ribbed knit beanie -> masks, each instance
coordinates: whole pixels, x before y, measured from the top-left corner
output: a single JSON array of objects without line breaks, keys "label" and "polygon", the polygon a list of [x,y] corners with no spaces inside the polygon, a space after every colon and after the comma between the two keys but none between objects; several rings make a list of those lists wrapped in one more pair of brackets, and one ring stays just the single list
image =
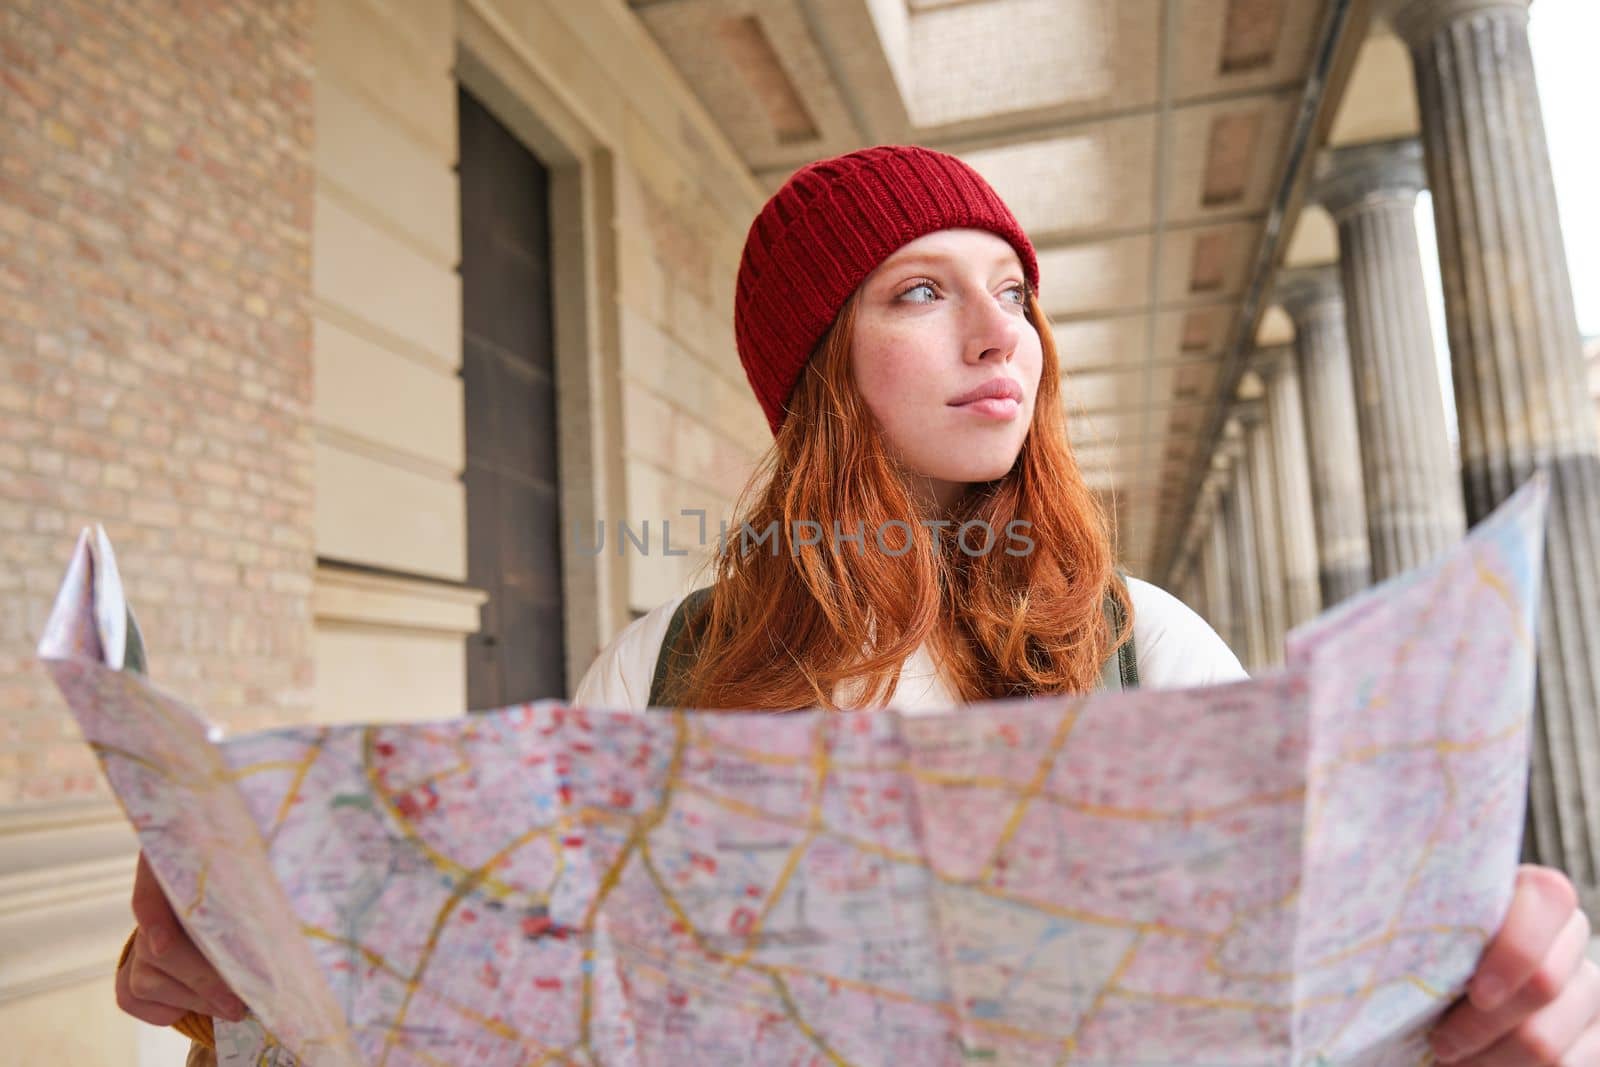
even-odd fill
[{"label": "ribbed knit beanie", "polygon": [[954,228],[984,229],[1006,239],[1017,252],[1030,287],[1039,288],[1036,252],[1010,210],[978,172],[955,156],[915,146],[876,146],[808,164],[793,174],[762,208],[750,227],[738,271],[734,307],[736,345],[747,377],[775,435],[783,422],[788,400],[810,356],[848,298],[870,272],[902,246],[931,232]]}]

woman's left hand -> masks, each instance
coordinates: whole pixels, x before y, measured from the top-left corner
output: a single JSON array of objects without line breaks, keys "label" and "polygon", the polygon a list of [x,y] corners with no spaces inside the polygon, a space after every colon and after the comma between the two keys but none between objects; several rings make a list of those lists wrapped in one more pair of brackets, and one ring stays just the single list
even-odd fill
[{"label": "woman's left hand", "polygon": [[1517,873],[1514,895],[1501,928],[1486,949],[1462,999],[1443,1017],[1429,1038],[1440,1062],[1465,1067],[1575,1067],[1600,1064],[1600,968],[1586,957],[1591,923],[1578,906],[1576,890],[1565,875],[1551,868],[1524,865]]}]

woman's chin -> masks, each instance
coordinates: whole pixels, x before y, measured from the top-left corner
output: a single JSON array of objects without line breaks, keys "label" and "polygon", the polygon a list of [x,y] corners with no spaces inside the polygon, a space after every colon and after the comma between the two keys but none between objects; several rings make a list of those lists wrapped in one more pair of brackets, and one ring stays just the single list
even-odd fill
[{"label": "woman's chin", "polygon": [[932,465],[937,472],[929,476],[941,481],[955,483],[977,483],[993,481],[1004,477],[1014,466],[1017,453],[1013,452],[984,456],[966,456],[960,463]]}]

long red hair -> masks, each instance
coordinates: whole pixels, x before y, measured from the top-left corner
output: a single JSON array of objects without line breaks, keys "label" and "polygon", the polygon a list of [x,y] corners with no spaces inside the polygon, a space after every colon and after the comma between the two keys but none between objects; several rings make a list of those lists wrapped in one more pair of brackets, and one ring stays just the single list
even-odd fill
[{"label": "long red hair", "polygon": [[[679,698],[684,707],[780,710],[839,707],[834,689],[847,682],[852,707],[880,706],[892,694],[902,664],[925,640],[956,698],[962,702],[1025,695],[1085,692],[1097,685],[1102,663],[1131,633],[1132,608],[1115,573],[1109,523],[1098,499],[1085,484],[1067,438],[1057,350],[1044,310],[1030,293],[1026,316],[1040,336],[1043,364],[1032,424],[1012,469],[994,481],[972,485],[945,517],[957,524],[937,540],[918,524],[919,509],[854,383],[850,356],[857,297],[849,299],[806,366],[779,432],[735,506],[736,520],[714,560],[715,584],[696,626],[696,655]],[[988,553],[963,553],[952,530],[970,520],[983,520],[996,539]],[[1031,550],[1009,554],[1000,538],[1014,520],[1026,520]],[[1123,604],[1121,632],[1111,633],[1103,610],[1108,594]],[[776,543],[737,535],[745,527],[758,535],[776,526]],[[843,536],[865,530],[864,548],[833,535],[834,523]],[[805,519],[821,524],[799,540],[793,536]],[[874,542],[882,530],[886,553]]]}]

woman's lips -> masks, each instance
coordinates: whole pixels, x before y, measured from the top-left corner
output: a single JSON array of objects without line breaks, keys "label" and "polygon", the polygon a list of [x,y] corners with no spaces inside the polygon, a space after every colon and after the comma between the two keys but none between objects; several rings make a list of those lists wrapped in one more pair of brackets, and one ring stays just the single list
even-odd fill
[{"label": "woman's lips", "polygon": [[1007,397],[992,397],[971,401],[964,404],[954,405],[958,410],[970,412],[986,417],[1003,420],[1009,420],[1019,414],[1022,405],[1018,400]]}]

